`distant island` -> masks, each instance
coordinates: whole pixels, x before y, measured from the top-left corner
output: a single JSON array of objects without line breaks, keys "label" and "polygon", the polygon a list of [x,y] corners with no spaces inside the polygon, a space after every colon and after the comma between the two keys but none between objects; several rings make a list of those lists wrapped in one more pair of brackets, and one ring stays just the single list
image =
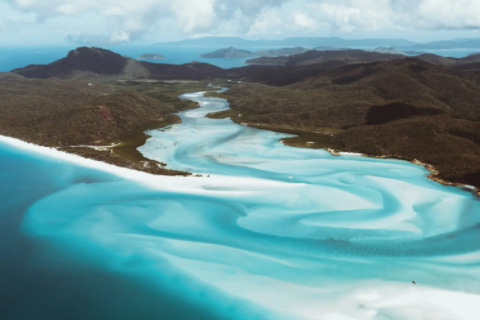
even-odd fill
[{"label": "distant island", "polygon": [[444,40],[425,43],[419,43],[412,45],[405,46],[403,45],[393,45],[399,47],[403,50],[423,50],[427,49],[431,50],[452,49],[475,49],[480,48],[480,38],[464,38],[462,39]]},{"label": "distant island", "polygon": [[162,55],[158,54],[144,54],[136,58],[139,60],[155,60],[166,59],[166,57]]},{"label": "distant island", "polygon": [[296,47],[292,48],[286,48],[276,49],[264,50],[260,50],[256,52],[256,56],[267,57],[293,56],[291,55],[301,54],[311,50],[313,49],[311,49],[300,47]]},{"label": "distant island", "polygon": [[252,52],[247,50],[237,49],[233,47],[228,47],[230,48],[216,50],[216,51],[208,53],[204,53],[200,54],[201,59],[202,58],[231,58],[235,59],[246,58],[255,57],[256,55]]},{"label": "distant island", "polygon": [[338,51],[329,49],[324,51],[314,50],[310,50],[301,54],[291,56],[269,57],[264,57],[249,59],[245,62],[248,65],[275,66],[302,66],[322,64],[322,68],[332,68],[350,64],[369,63],[380,61],[387,61],[405,58],[405,55],[401,54],[381,53],[381,52],[352,49],[339,49]]},{"label": "distant island", "polygon": [[[239,49],[232,47],[217,50],[213,52],[200,54],[200,57],[205,58],[217,58],[221,59],[226,58],[234,58],[238,59],[245,58],[254,58],[247,61],[247,64],[266,65],[275,66],[284,65],[290,56],[302,54],[312,51],[328,52],[347,51],[357,50],[359,49],[344,48],[325,46],[321,46],[313,48],[295,47],[291,48],[269,49],[259,50],[255,52]],[[361,50],[361,51],[387,54],[400,55],[404,56],[407,55],[405,52],[393,47],[379,47],[369,50]],[[278,58],[272,60],[268,58]]]},{"label": "distant island", "polygon": [[225,49],[220,49],[213,52],[200,54],[200,57],[205,58],[235,58],[239,59],[243,58],[264,57],[273,57],[290,56],[304,53],[313,49],[311,49],[300,47],[289,48],[271,49],[266,49],[253,52],[247,50],[237,49],[233,47],[230,47]]},{"label": "distant island", "polygon": [[394,47],[404,51],[409,50],[419,51],[429,49],[456,49],[460,48],[467,49],[475,49],[480,48],[480,38],[467,38],[448,40],[436,41],[424,43],[413,42],[405,39],[344,39],[337,37],[297,37],[280,40],[249,40],[238,37],[201,37],[203,38],[181,40],[176,42],[156,43],[153,45],[165,47],[202,47],[206,46],[215,47],[267,47],[307,47],[311,48],[322,47],[352,48],[367,47],[373,48],[380,47]]},{"label": "distant island", "polygon": [[391,46],[402,47],[418,45],[419,43],[401,39],[344,39],[337,37],[294,37],[281,40],[250,40],[237,37],[201,37],[203,38],[189,39],[174,42],[156,43],[154,45],[165,47],[165,46],[174,47],[245,47],[305,47],[311,48],[320,46],[341,47],[376,47]]}]

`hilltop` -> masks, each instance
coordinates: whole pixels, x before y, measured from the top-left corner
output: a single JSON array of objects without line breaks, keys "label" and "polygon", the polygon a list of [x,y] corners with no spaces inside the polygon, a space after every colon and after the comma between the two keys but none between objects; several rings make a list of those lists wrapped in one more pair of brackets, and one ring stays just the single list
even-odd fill
[{"label": "hilltop", "polygon": [[205,58],[235,58],[237,59],[255,57],[271,57],[290,56],[300,54],[312,50],[300,47],[290,48],[270,49],[260,50],[253,52],[246,50],[237,49],[233,47],[230,47],[225,49],[220,49],[213,52],[200,54],[200,57]]},{"label": "hilltop", "polygon": [[250,66],[230,69],[229,71],[238,74],[239,77],[245,81],[264,83],[270,85],[280,86],[292,84],[317,75],[325,71],[348,65],[374,62],[379,61],[387,61],[405,59],[404,55],[386,54],[361,50],[319,51],[312,50],[304,53],[287,57],[282,57],[262,58],[247,60]]},{"label": "hilltop", "polygon": [[263,57],[273,57],[286,56],[290,56],[304,53],[313,49],[311,49],[300,47],[294,47],[292,48],[268,49],[256,51],[256,56]]},{"label": "hilltop", "polygon": [[74,50],[70,51],[66,57],[52,63],[45,65],[30,65],[26,67],[13,70],[11,72],[28,78],[45,79],[49,78],[68,79],[93,79],[99,81],[112,81],[128,79],[154,79],[169,80],[173,79],[182,80],[200,80],[211,78],[222,77],[224,73],[223,69],[204,63],[194,62],[180,65],[151,63],[122,56],[109,50],[92,47],[81,47]]},{"label": "hilltop", "polygon": [[[51,78],[80,80],[85,79],[103,82],[109,82],[123,80],[153,79],[158,80],[183,80],[230,79],[242,78],[249,81],[258,82],[274,85],[284,85],[291,84],[318,74],[323,71],[347,65],[404,59],[405,55],[358,50],[309,50],[302,48],[286,48],[270,50],[260,50],[257,54],[270,55],[274,57],[264,57],[248,60],[249,66],[225,70],[210,64],[194,61],[190,63],[179,65],[141,61],[119,55],[111,51],[99,48],[80,47],[69,52],[66,57],[47,65],[31,65],[10,71],[27,78],[46,79]],[[423,54],[416,57],[427,62],[449,66],[466,71],[477,72],[480,68],[480,54],[470,56],[462,59],[441,57],[433,54]],[[305,50],[305,52],[298,54],[292,54]]]},{"label": "hilltop", "polygon": [[312,50],[301,48],[294,48],[275,50],[270,50],[275,53],[283,50],[292,54],[260,54],[263,52],[257,51],[259,58],[250,59],[245,62],[249,65],[280,66],[303,66],[324,63],[330,61],[336,61],[335,67],[339,66],[340,61],[343,65],[361,63],[366,63],[378,61],[384,61],[405,58],[405,53],[396,49],[380,47],[372,50],[366,50],[326,47],[317,47]]},{"label": "hilltop", "polygon": [[221,49],[208,53],[204,53],[200,54],[200,57],[205,58],[233,58],[238,59],[243,58],[247,58],[255,56],[256,55],[252,52],[245,50],[237,49],[233,47],[228,47],[230,48]]},{"label": "hilltop", "polygon": [[455,69],[480,74],[479,65],[480,67],[480,54],[478,53],[468,55],[467,57],[461,58],[443,57],[432,54],[427,53],[416,56],[416,58],[430,63],[439,65],[448,66]]},{"label": "hilltop", "polygon": [[[100,83],[81,80],[49,79],[28,79],[13,73],[0,73],[0,135],[8,136],[44,146],[50,147],[121,166],[156,174],[177,175],[186,175],[187,173],[165,169],[160,163],[145,158],[135,149],[146,142],[145,130],[161,128],[182,121],[173,113],[183,110],[198,107],[195,103],[177,98],[181,93],[212,90],[206,84],[194,82],[184,83],[138,82],[120,82],[113,86]],[[107,147],[114,143],[115,147]]]},{"label": "hilltop", "polygon": [[80,47],[74,50],[70,51],[66,57],[47,65],[30,65],[24,68],[12,70],[12,72],[30,78],[52,78],[50,77],[66,78],[72,76],[73,71],[79,73],[103,75],[110,76],[123,74],[122,73],[129,63],[129,59],[111,51],[99,48]]}]

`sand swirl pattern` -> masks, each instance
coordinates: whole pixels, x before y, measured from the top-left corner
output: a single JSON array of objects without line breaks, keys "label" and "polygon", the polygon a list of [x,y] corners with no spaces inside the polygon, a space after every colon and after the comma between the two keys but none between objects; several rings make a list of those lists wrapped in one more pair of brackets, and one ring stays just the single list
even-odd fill
[{"label": "sand swirl pattern", "polygon": [[[31,151],[9,151],[5,159],[35,158],[37,171],[45,172],[44,184],[52,187],[50,193],[39,197],[29,206],[21,227],[25,234],[61,252],[60,256],[85,263],[147,288],[131,304],[139,307],[147,295],[154,303],[141,312],[144,319],[193,319],[408,320],[436,320],[477,319],[480,308],[480,201],[474,194],[458,188],[443,186],[427,179],[425,168],[403,161],[367,158],[356,155],[333,156],[322,150],[289,148],[278,142],[284,135],[237,125],[229,120],[205,119],[207,113],[228,109],[228,105],[224,100],[203,97],[200,92],[183,96],[201,103],[201,108],[181,113],[183,123],[161,131],[155,130],[148,133],[153,137],[139,150],[147,157],[168,163],[169,167],[201,174],[201,178],[156,177],[76,159],[64,158],[53,174],[49,171],[56,159],[44,156],[40,159]],[[114,316],[108,312],[102,319],[127,319],[132,315],[125,311]],[[105,302],[95,310],[110,310]]]}]

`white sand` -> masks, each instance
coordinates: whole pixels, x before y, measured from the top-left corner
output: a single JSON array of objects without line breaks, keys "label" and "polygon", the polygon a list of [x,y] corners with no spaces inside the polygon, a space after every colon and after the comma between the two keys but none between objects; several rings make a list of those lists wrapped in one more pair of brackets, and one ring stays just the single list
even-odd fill
[{"label": "white sand", "polygon": [[[385,319],[404,320],[476,320],[480,318],[480,296],[458,291],[450,291],[422,285],[376,280],[356,281],[350,284],[327,282],[320,287],[313,285],[303,285],[255,272],[246,272],[263,266],[278,269],[274,264],[290,267],[295,265],[289,262],[224,246],[205,243],[184,242],[180,240],[161,240],[170,245],[170,254],[167,249],[159,250],[159,240],[154,237],[143,237],[137,250],[150,250],[197,279],[215,287],[230,295],[298,320],[381,320]],[[90,168],[104,171],[157,189],[187,194],[197,194],[217,196],[223,199],[245,197],[263,197],[272,203],[279,200],[279,194],[284,202],[292,198],[290,208],[298,207],[299,203],[292,188],[304,188],[306,184],[296,184],[272,181],[261,179],[214,175],[199,177],[180,177],[158,176],[119,167],[4,136],[0,136],[0,142],[26,151],[44,155],[60,162],[67,162]],[[181,228],[186,233],[189,226],[185,222],[192,222],[191,228],[197,228],[199,224],[193,218],[202,218],[195,214],[191,216],[174,209],[174,214],[166,214],[149,227],[160,230],[170,230],[174,227]],[[405,209],[407,205],[413,209],[417,199],[408,193],[417,191],[403,187],[405,195],[401,197],[403,207],[399,216],[391,216],[404,219],[381,226],[385,231],[391,224],[398,226],[402,220],[411,220],[402,217],[416,212]],[[252,223],[252,228],[258,225],[258,232],[268,234],[268,230],[282,230],[275,226],[273,217],[282,218],[278,212],[274,212],[265,225],[260,222]],[[384,184],[382,190],[400,188],[399,182],[376,178],[372,178],[377,186]],[[368,203],[363,204],[352,196],[340,194],[341,198],[348,201],[348,206],[368,208]],[[332,220],[320,221],[308,220],[302,227],[318,224],[321,226],[340,222]],[[333,197],[331,191],[323,190],[324,197],[338,204],[339,200]],[[249,216],[242,219],[256,219],[255,212],[250,212]],[[472,254],[463,257],[475,261],[478,256]],[[457,207],[456,199],[452,199],[450,205]],[[186,259],[181,256],[189,254],[192,258]],[[268,199],[267,191],[275,199]],[[151,248],[146,242],[151,239]],[[238,259],[238,264],[230,263]],[[450,203],[442,202],[444,207]],[[248,225],[248,221],[239,224]],[[358,224],[351,228],[360,228]],[[347,222],[352,223],[351,217]],[[466,262],[459,258],[459,262]],[[377,229],[378,225],[371,227]],[[404,199],[410,199],[411,203]]]},{"label": "white sand", "polygon": [[60,151],[53,148],[45,147],[30,143],[17,139],[0,135],[0,143],[4,143],[16,148],[43,155],[56,159],[59,162],[68,162],[82,166],[107,172],[148,186],[156,189],[188,194],[206,194],[227,196],[266,190],[264,188],[284,188],[291,187],[291,184],[261,179],[224,176],[218,175],[213,175],[198,177],[167,176],[155,175],[144,172],[133,170],[94,160],[85,158],[81,156]]}]

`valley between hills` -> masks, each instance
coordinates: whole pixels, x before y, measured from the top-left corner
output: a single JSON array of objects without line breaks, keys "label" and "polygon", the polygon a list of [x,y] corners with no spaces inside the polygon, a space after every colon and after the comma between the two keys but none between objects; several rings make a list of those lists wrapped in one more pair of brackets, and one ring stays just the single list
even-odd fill
[{"label": "valley between hills", "polygon": [[431,177],[445,183],[466,184],[480,188],[480,80],[477,73],[480,55],[461,59],[446,58],[430,55],[407,58],[399,55],[357,50],[318,52],[307,52],[282,59],[282,65],[255,65],[225,70],[208,64],[195,62],[182,65],[157,64],[126,58],[107,50],[83,47],[70,52],[67,57],[48,65],[33,65],[0,75],[0,134],[121,166],[156,174],[185,175],[190,173],[169,170],[168,165],[144,158],[135,148],[146,142],[145,130],[162,128],[181,121],[174,113],[197,107],[196,103],[178,98],[183,92],[214,91],[210,83],[231,88],[225,93],[211,93],[206,95],[225,98],[231,103],[231,110],[210,114],[211,118],[229,118],[238,123],[268,130],[297,134],[296,138],[284,139],[284,143],[297,147],[322,148],[338,151],[356,152],[371,156],[399,158],[431,165],[438,173]]}]

